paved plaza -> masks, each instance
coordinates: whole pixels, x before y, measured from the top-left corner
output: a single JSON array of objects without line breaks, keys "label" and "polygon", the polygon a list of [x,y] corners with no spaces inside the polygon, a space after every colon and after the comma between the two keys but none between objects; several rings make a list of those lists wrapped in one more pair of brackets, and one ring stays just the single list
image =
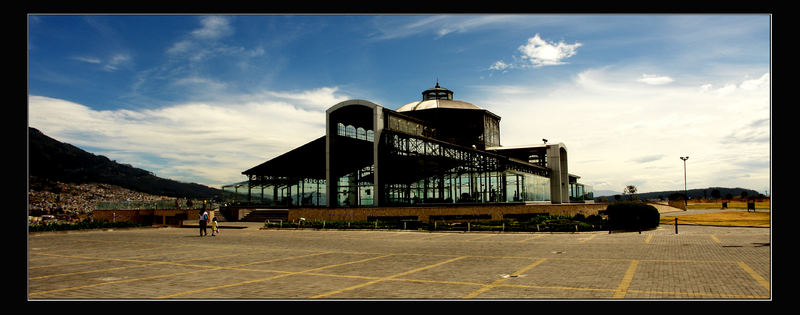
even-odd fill
[{"label": "paved plaza", "polygon": [[348,300],[393,300],[397,299],[434,300],[485,299],[494,300],[613,300],[618,299],[679,300],[771,300],[770,228],[680,226],[677,235],[672,225],[661,225],[657,230],[619,233],[597,232],[563,233],[459,233],[411,231],[262,230],[259,223],[226,223],[247,228],[223,229],[221,235],[200,237],[194,228],[143,228],[95,231],[30,233],[28,240],[28,300],[172,299],[177,300],[303,300],[307,299]]}]

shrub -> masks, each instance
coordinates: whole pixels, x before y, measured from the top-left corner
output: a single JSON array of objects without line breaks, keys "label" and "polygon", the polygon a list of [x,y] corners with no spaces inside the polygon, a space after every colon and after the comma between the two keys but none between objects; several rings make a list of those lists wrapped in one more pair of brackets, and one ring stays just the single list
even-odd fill
[{"label": "shrub", "polygon": [[660,214],[656,208],[647,204],[639,202],[618,202],[608,206],[606,211],[611,229],[632,230],[643,230],[656,228],[659,224],[660,218]]},{"label": "shrub", "polygon": [[139,223],[126,221],[117,222],[97,221],[84,220],[84,221],[72,223],[63,223],[59,222],[29,225],[29,232],[59,231],[76,230],[85,230],[93,229],[114,228],[139,227],[144,225]]}]

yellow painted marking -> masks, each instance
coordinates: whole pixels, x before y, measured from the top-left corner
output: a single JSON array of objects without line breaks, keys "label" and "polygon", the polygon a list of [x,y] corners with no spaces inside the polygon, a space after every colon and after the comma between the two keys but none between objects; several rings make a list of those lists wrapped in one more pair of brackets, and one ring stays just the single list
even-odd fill
[{"label": "yellow painted marking", "polygon": [[357,285],[342,289],[333,291],[310,297],[308,298],[321,298],[343,292],[352,290],[366,286],[376,283],[396,278],[413,273],[423,270],[432,268],[468,257],[466,256],[461,256],[431,265],[426,266],[408,271],[390,276],[378,279]]},{"label": "yellow painted marking", "polygon": [[546,235],[544,234],[538,234],[540,235],[536,235],[519,241],[517,242],[524,242],[530,240],[537,239],[542,237]]},{"label": "yellow painted marking", "polygon": [[351,264],[369,261],[383,258],[395,255],[393,254],[389,254],[385,255],[354,261],[309,269],[297,272],[292,272],[275,276],[264,278],[257,279],[241,282],[199,289],[181,292],[156,298],[160,299],[169,298],[181,295],[189,294],[230,287],[259,282],[280,278],[292,275],[308,273],[315,271]]},{"label": "yellow painted marking", "polygon": [[200,272],[204,272],[212,270],[222,269],[221,267],[219,268],[207,269],[201,270],[197,270],[186,272],[170,274],[153,276],[141,278],[129,279],[115,281],[111,281],[73,287],[44,291],[29,293],[29,296],[57,292],[73,290],[98,286],[111,284],[131,282],[135,281],[155,279],[172,276],[183,275],[195,273]]},{"label": "yellow painted marking", "polygon": [[427,240],[439,237],[441,237],[446,236],[451,234],[449,233],[437,233],[437,235],[430,236],[422,239],[423,240]]},{"label": "yellow painted marking", "polygon": [[[28,278],[30,280],[43,279],[62,276],[68,276],[100,272],[119,270],[134,268],[145,267],[155,265],[172,265],[207,268],[208,266],[201,265],[185,264],[181,262],[203,259],[205,258],[192,258],[173,262],[167,261],[155,261],[157,262],[142,260],[112,258],[94,258],[82,256],[75,256],[51,254],[46,254],[49,255],[63,257],[90,259],[109,261],[132,262],[137,263],[141,263],[143,264],[129,266],[100,269],[96,269],[85,271],[48,275]],[[235,253],[237,254],[232,254],[217,256],[215,258],[227,257],[247,254],[249,253]]]},{"label": "yellow painted marking", "polygon": [[645,241],[646,244],[649,244],[653,238],[654,235],[650,234],[651,235],[648,235]]},{"label": "yellow painted marking", "polygon": [[[101,258],[77,257],[77,256],[73,258],[86,259],[91,259],[90,261],[86,261],[70,263],[54,264],[50,265],[30,266],[28,267],[29,271],[31,269],[46,268],[59,267],[71,265],[87,264],[91,263],[95,263],[98,261],[109,260],[113,260],[108,258]],[[162,253],[156,253],[152,254],[142,255],[133,256],[125,258],[120,258],[123,259],[129,260],[132,259],[139,259],[147,257],[165,255]],[[58,255],[58,257],[69,257],[71,256]],[[146,263],[150,263],[153,261],[140,261]],[[52,258],[51,256],[46,258]]]},{"label": "yellow painted marking", "polygon": [[490,235],[486,235],[470,239],[465,240],[465,242],[473,241],[487,238],[492,237],[498,235],[496,234],[488,234]]},{"label": "yellow painted marking", "polygon": [[710,235],[710,237],[717,243],[721,243],[719,244],[723,243],[714,235]]},{"label": "yellow painted marking", "polygon": [[702,296],[722,298],[758,298],[762,299],[765,298],[769,298],[769,296],[764,296],[744,295],[736,294],[716,293],[694,292],[688,292],[666,291],[661,291],[639,290],[628,290],[628,292],[641,293],[649,294],[670,295],[681,295],[698,296]]},{"label": "yellow painted marking", "polygon": [[599,234],[594,234],[589,237],[578,242],[581,243],[585,243],[590,240],[596,237]]},{"label": "yellow painted marking", "polygon": [[627,292],[629,286],[632,281],[639,262],[638,260],[633,260],[629,266],[622,280],[616,289],[614,294],[612,298],[624,298]]},{"label": "yellow painted marking", "polygon": [[770,283],[753,270],[750,266],[743,262],[738,262],[737,264],[744,270],[763,287],[768,291],[770,291]]},{"label": "yellow painted marking", "polygon": [[[464,299],[472,298],[497,286],[510,279],[510,277],[508,278],[499,279],[488,285],[486,285],[479,289],[463,297]],[[515,272],[510,276],[517,276],[539,265],[548,259],[546,258],[542,258],[531,264]]]},{"label": "yellow painted marking", "polygon": [[[270,260],[251,263],[233,266],[209,268],[206,266],[199,266],[208,268],[194,271],[176,273],[146,277],[104,282],[67,288],[29,293],[29,295],[38,295],[48,293],[74,290],[91,287],[106,285],[110,284],[132,282],[134,281],[154,279],[166,277],[184,275],[199,272],[233,268],[241,266],[259,263],[263,263],[288,259],[304,258],[310,256],[324,254],[328,252],[318,253],[291,257],[281,258]],[[184,265],[172,262],[159,262],[163,264],[167,264]],[[194,258],[190,260],[195,260],[198,258]]]}]

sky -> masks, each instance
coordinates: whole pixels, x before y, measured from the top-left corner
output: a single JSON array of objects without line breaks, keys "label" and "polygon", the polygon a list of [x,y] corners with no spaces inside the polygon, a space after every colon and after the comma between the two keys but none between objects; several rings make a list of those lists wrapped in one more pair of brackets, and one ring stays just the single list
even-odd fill
[{"label": "sky", "polygon": [[543,138],[568,147],[569,172],[597,191],[621,191],[629,184],[643,192],[684,189],[684,156],[687,188],[738,187],[771,193],[771,16],[767,14],[391,14],[366,15],[237,14],[229,15],[163,14],[106,15],[28,14],[28,125],[56,139],[108,158],[153,172],[156,176],[217,187],[246,180],[242,172],[325,134],[325,109],[348,99],[365,99],[392,110],[421,99],[421,92],[438,84],[453,91],[455,99],[469,102],[500,116],[501,146],[539,144]]}]

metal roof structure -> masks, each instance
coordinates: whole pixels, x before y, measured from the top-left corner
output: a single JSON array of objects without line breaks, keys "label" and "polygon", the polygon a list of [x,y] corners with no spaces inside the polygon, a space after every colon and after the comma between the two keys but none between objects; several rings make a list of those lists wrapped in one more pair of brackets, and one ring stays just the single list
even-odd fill
[{"label": "metal roof structure", "polygon": [[398,112],[402,112],[419,110],[439,108],[462,109],[467,109],[482,110],[482,108],[470,103],[462,101],[456,100],[444,100],[437,99],[433,100],[423,100],[418,102],[414,102],[404,105],[397,109]]},{"label": "metal roof structure", "polygon": [[259,202],[275,206],[322,206],[333,207],[411,205],[473,202],[486,203],[506,203],[549,200],[554,203],[570,202],[569,192],[578,177],[567,173],[566,147],[562,144],[540,144],[500,147],[499,116],[468,102],[453,100],[453,91],[440,87],[437,80],[436,86],[422,92],[422,100],[409,103],[395,110],[364,100],[353,99],[341,102],[326,110],[326,135],[242,172],[248,176],[248,200],[251,200],[250,190],[255,189],[260,192]]}]

